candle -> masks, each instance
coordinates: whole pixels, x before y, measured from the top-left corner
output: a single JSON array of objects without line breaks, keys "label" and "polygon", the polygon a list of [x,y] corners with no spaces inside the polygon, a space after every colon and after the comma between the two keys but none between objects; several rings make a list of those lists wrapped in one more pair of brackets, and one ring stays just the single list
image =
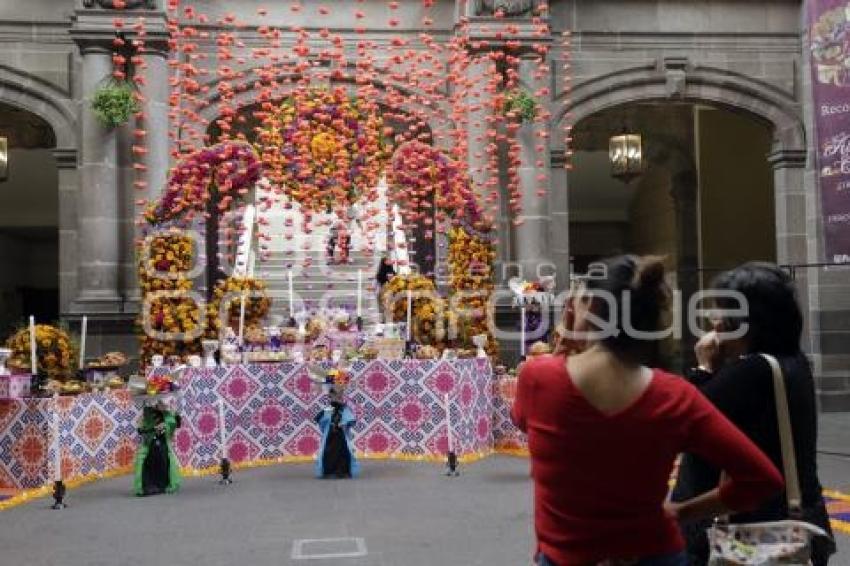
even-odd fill
[{"label": "candle", "polygon": [[520,308],[521,312],[521,356],[526,356],[526,307],[524,306]]},{"label": "candle", "polygon": [[358,268],[357,291],[357,317],[362,317],[362,270]]},{"label": "candle", "polygon": [[238,338],[240,347],[244,345],[244,336],[245,314],[245,296],[244,291],[240,298],[240,310],[239,327],[239,331]]},{"label": "candle", "polygon": [[293,316],[294,310],[294,298],[293,283],[293,279],[292,270],[290,269],[287,274],[288,276],[289,305],[290,316]]},{"label": "candle", "polygon": [[448,451],[450,452],[454,452],[454,447],[452,429],[450,408],[449,399],[449,395],[445,393],[444,397],[444,401],[446,416],[447,429]]},{"label": "candle", "polygon": [[407,341],[410,342],[412,335],[412,292],[409,288],[407,291]]},{"label": "candle", "polygon": [[81,333],[80,352],[79,357],[79,369],[83,370],[85,366],[86,341],[87,335],[87,316],[83,316],[82,320]]},{"label": "candle", "polygon": [[54,451],[54,461],[53,465],[54,475],[54,481],[58,482],[62,480],[61,459],[61,447],[60,436],[58,394],[54,394],[52,408],[53,406],[52,431],[52,440]]},{"label": "candle", "polygon": [[29,317],[30,335],[31,359],[31,375],[37,375],[38,371],[37,362],[37,349],[36,330],[35,319],[34,315]]},{"label": "candle", "polygon": [[225,423],[226,423],[225,419],[224,400],[219,400],[218,406],[219,418],[220,440],[221,458],[226,460],[227,456],[226,438]]}]

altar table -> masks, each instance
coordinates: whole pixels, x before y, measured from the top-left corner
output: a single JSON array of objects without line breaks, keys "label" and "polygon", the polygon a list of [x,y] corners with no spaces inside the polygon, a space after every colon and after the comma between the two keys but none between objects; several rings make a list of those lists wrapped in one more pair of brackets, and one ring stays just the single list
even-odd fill
[{"label": "altar table", "polygon": [[[453,446],[460,459],[471,460],[491,454],[495,448],[521,448],[523,440],[509,421],[509,401],[503,398],[504,387],[495,380],[488,360],[467,359],[459,360],[377,360],[352,364],[353,380],[346,396],[357,417],[354,438],[359,457],[419,460],[444,460],[449,446],[445,406],[448,397]],[[316,457],[320,436],[313,419],[323,405],[324,393],[310,379],[305,365],[282,363],[185,370],[177,402],[184,421],[175,438],[175,450],[186,473],[198,473],[215,469],[222,454],[219,405],[224,404],[227,456],[237,465],[306,461]],[[49,484],[53,477],[52,419],[55,405],[58,410],[63,478],[67,481],[96,478],[130,470],[138,441],[137,427],[142,404],[125,390],[50,399],[31,398],[0,400],[0,489],[33,489]]]}]

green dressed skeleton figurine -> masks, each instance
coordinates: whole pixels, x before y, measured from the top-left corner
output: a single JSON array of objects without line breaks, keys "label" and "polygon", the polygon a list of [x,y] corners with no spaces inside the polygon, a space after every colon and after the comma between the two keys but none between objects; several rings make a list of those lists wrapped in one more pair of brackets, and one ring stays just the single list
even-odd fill
[{"label": "green dressed skeleton figurine", "polygon": [[141,436],[141,442],[136,455],[134,489],[136,496],[143,496],[174,492],[179,489],[181,481],[179,464],[173,449],[173,440],[176,429],[180,427],[181,417],[165,405],[161,400],[154,405],[144,407],[141,421],[138,431]]}]

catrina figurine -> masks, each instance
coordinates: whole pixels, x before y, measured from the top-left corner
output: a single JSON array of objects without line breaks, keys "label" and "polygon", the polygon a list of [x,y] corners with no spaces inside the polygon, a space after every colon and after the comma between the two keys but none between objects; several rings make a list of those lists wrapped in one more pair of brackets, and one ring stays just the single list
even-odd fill
[{"label": "catrina figurine", "polygon": [[327,379],[326,383],[329,387],[329,405],[319,412],[314,419],[321,431],[322,439],[315,466],[316,476],[320,478],[353,478],[358,476],[359,466],[355,456],[352,430],[356,422],[354,413],[346,403],[344,397],[347,384],[347,378],[332,377]]},{"label": "catrina figurine", "polygon": [[136,496],[145,496],[163,493],[173,493],[179,489],[181,482],[179,464],[173,449],[173,438],[176,430],[181,424],[181,417],[169,409],[161,399],[155,404],[144,407],[141,421],[138,431],[141,436],[141,442],[136,455],[134,489]]}]

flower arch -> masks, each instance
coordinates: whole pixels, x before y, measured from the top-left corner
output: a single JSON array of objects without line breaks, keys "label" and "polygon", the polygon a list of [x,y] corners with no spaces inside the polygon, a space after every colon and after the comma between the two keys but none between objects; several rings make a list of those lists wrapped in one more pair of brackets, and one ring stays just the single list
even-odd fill
[{"label": "flower arch", "polygon": [[189,155],[172,170],[167,186],[162,196],[145,213],[145,218],[150,225],[157,225],[172,220],[185,219],[190,220],[196,214],[205,212],[210,199],[217,198],[219,211],[224,212],[234,204],[242,201],[261,177],[262,164],[252,146],[248,143],[228,141],[199,149]]},{"label": "flower arch", "polygon": [[[243,204],[246,197],[261,177],[262,165],[252,145],[242,142],[228,141],[199,149],[189,155],[172,170],[165,190],[161,197],[146,209],[144,217],[153,233],[139,244],[138,278],[146,305],[140,318],[140,327],[153,331],[155,335],[144,334],[140,337],[143,364],[154,354],[182,357],[201,353],[200,341],[204,334],[203,325],[211,321],[192,295],[193,285],[190,272],[199,255],[191,237],[175,226],[191,224],[195,215],[206,214],[211,203],[215,203],[220,214]],[[238,280],[240,285],[253,290],[265,290],[264,283],[244,280]],[[218,303],[215,295],[209,315],[216,317]],[[214,320],[209,328],[218,329]]]}]

